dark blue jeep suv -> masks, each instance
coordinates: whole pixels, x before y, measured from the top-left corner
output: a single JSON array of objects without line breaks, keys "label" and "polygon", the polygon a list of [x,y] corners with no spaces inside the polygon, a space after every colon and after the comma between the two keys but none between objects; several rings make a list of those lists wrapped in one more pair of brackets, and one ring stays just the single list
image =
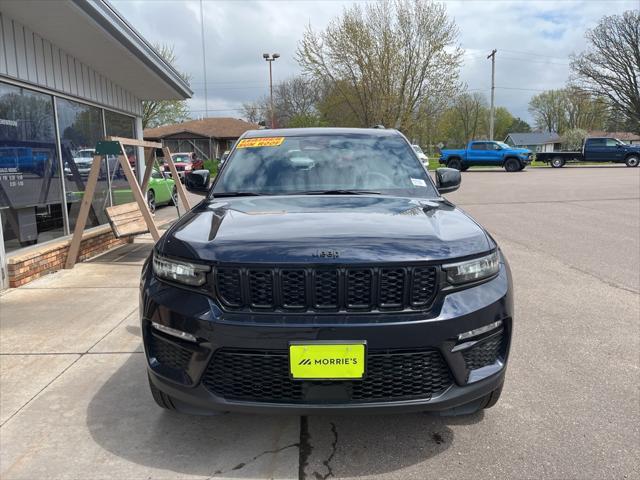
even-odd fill
[{"label": "dark blue jeep suv", "polygon": [[239,140],[211,187],[208,171],[196,171],[185,177],[186,188],[206,198],[165,232],[144,266],[141,279],[140,312],[151,392],[160,407],[195,413],[226,411],[321,413],[331,411],[440,411],[448,414],[469,413],[495,405],[502,391],[514,317],[509,265],[492,237],[472,219],[440,195],[459,188],[460,171],[444,168],[436,170],[434,183],[404,136],[392,129],[323,129],[250,130]]}]

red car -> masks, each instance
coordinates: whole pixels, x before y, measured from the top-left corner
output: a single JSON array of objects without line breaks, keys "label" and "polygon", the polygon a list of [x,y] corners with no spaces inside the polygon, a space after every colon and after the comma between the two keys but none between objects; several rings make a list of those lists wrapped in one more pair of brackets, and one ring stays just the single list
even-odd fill
[{"label": "red car", "polygon": [[[177,170],[180,181],[184,183],[184,178],[185,172],[189,172],[193,170],[199,170],[203,168],[203,161],[197,158],[194,153],[190,152],[180,152],[171,154],[172,159]],[[168,168],[163,166],[163,170]]]}]

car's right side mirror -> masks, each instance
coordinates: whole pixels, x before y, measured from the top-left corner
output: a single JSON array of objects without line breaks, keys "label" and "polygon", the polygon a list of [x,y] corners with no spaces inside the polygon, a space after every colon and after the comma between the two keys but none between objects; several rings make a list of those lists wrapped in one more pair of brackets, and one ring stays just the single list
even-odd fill
[{"label": "car's right side mirror", "polygon": [[456,190],[460,187],[461,181],[461,174],[459,170],[451,168],[437,168],[435,174],[436,180],[436,184],[439,194],[447,193],[452,192]]},{"label": "car's right side mirror", "polygon": [[192,193],[204,196],[208,193],[210,180],[210,172],[207,170],[195,170],[185,175],[185,186],[188,191]]}]

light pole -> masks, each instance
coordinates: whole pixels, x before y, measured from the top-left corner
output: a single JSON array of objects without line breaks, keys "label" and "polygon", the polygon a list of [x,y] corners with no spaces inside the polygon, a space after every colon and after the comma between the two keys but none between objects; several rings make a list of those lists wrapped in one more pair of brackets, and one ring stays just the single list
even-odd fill
[{"label": "light pole", "polygon": [[272,62],[281,56],[277,53],[270,54],[266,53],[263,53],[263,58],[268,62],[269,66],[269,75],[270,97],[271,129],[275,127],[275,120],[273,98],[273,93],[272,70]]},{"label": "light pole", "polygon": [[494,107],[495,81],[495,56],[498,50],[493,49],[491,53],[487,58],[487,59],[491,58],[492,62],[491,92],[490,120],[490,128],[489,139],[493,141],[494,139],[494,133],[495,111]]}]

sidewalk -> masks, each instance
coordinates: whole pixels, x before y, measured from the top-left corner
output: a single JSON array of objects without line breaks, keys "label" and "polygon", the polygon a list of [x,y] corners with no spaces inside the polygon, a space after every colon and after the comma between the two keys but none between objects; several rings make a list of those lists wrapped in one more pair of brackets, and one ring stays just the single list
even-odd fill
[{"label": "sidewalk", "polygon": [[109,252],[89,262],[49,275],[20,288],[7,291],[0,296],[0,477],[4,479],[64,478],[83,479],[113,478],[142,479],[153,478],[172,479],[220,477],[271,478],[298,478],[299,421],[297,417],[223,415],[210,417],[193,417],[164,411],[155,405],[148,390],[138,317],[138,285],[141,266],[152,247],[152,241],[142,238],[133,243]]}]

